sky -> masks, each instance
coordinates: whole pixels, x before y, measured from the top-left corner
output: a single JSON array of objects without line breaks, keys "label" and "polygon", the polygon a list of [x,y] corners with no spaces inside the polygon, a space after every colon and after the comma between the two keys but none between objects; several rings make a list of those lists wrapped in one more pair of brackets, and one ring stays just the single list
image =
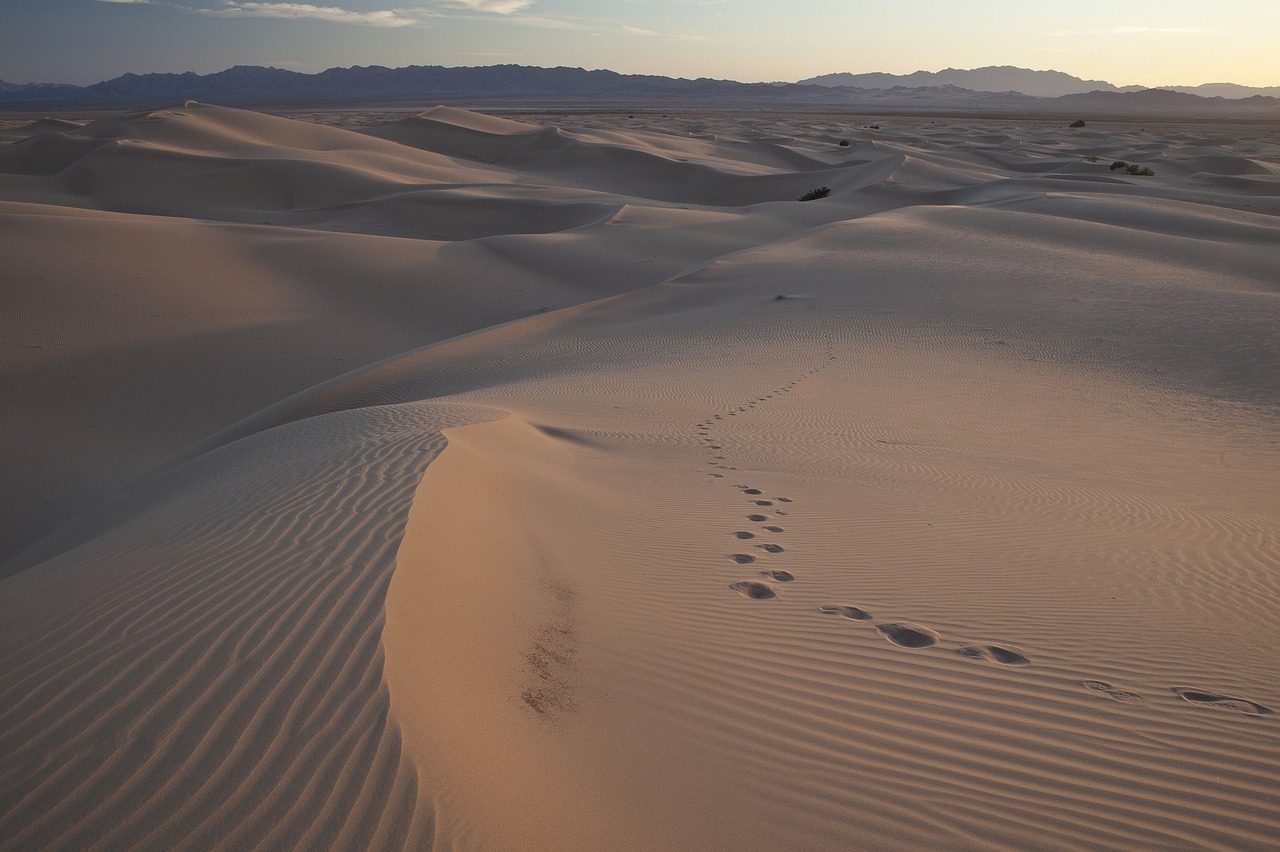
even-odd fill
[{"label": "sky", "polygon": [[1059,70],[1088,79],[1148,86],[1230,82],[1256,86],[1280,86],[1280,0],[1220,0],[1210,3],[1187,0],[1066,0],[1055,6],[1016,0],[311,0],[0,0],[0,79],[14,83],[36,82],[93,83],[129,72],[216,72],[235,65],[266,65],[306,72],[351,65],[524,65],[605,68],[620,72],[757,81],[790,81],[840,71],[904,73],[1000,65]]}]

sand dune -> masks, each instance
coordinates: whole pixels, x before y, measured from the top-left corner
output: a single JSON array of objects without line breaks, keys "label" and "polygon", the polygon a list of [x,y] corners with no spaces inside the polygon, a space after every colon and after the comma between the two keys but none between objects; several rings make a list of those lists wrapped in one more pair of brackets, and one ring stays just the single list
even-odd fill
[{"label": "sand dune", "polygon": [[[200,105],[88,123],[20,127],[0,149],[0,212],[10,324],[4,387],[7,579],[0,581],[0,847],[8,849],[1266,849],[1279,833],[1280,671],[1268,643],[1280,617],[1276,402],[1280,397],[1280,146],[1271,127],[1228,141],[1218,129],[1063,128],[905,121],[875,129],[832,117],[582,116],[556,126],[440,108],[363,133]],[[1151,178],[1111,171],[1116,158],[1152,165]],[[794,200],[822,184],[829,198]]]}]

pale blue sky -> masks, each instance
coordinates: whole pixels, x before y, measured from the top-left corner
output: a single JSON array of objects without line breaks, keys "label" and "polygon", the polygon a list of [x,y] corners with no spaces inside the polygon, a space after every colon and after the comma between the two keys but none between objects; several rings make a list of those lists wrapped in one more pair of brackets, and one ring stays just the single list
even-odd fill
[{"label": "pale blue sky", "polygon": [[12,82],[94,82],[130,71],[216,71],[238,64],[270,65],[308,72],[349,65],[562,65],[689,77],[705,76],[749,81],[792,80],[835,71],[910,71],[1001,65],[1057,70],[1117,84],[1167,85],[1230,82],[1259,86],[1280,84],[1280,0],[1222,0],[1213,4],[1186,0],[1070,0],[1054,5],[1008,0],[628,0],[321,0],[297,3],[268,0],[0,0],[0,78]]}]

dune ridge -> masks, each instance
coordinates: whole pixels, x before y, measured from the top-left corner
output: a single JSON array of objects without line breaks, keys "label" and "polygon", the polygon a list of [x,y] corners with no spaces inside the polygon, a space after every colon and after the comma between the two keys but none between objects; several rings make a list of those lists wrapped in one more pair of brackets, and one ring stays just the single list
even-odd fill
[{"label": "dune ridge", "polygon": [[[1280,831],[1277,666],[1266,639],[1280,626],[1277,400],[1280,396],[1280,144],[1269,127],[1233,139],[1216,127],[1057,126],[722,115],[498,117],[441,107],[362,132],[193,103],[79,124],[45,122],[0,132],[0,215],[10,340],[4,372],[4,575],[0,596],[0,849],[1266,849]],[[1111,171],[1115,158],[1152,165],[1151,178]],[[795,200],[821,184],[828,198]]]}]

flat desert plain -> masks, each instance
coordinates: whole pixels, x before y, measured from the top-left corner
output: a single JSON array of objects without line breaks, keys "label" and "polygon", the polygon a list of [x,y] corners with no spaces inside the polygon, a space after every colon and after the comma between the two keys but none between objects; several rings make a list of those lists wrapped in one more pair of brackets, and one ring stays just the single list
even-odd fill
[{"label": "flat desert plain", "polygon": [[0,145],[0,286],[4,295],[0,505],[0,847],[9,850],[1256,850],[1280,844],[1280,124],[1027,122],[720,113],[497,116],[444,107],[350,127],[193,103],[90,121],[9,122]]}]

